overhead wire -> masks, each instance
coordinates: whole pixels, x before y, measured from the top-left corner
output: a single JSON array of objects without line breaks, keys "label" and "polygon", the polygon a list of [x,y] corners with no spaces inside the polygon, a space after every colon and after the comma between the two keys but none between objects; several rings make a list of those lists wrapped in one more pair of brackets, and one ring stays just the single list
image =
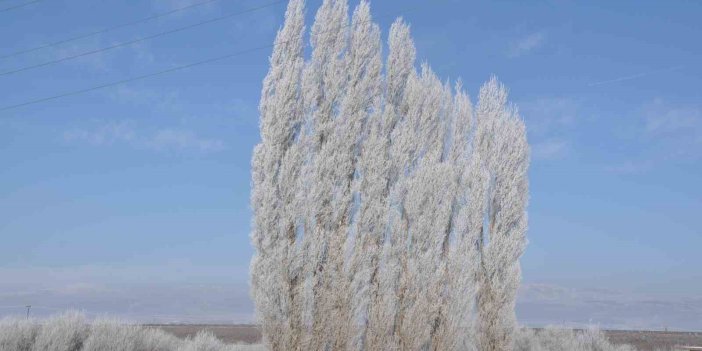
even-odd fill
[{"label": "overhead wire", "polygon": [[[0,112],[49,101],[102,89],[127,83],[141,80],[182,70],[231,58],[253,52],[271,48],[278,44],[286,43],[286,40],[265,45],[245,49],[228,54],[183,65],[174,67],[164,70],[111,82],[100,85],[68,92],[60,94],[32,100],[17,104],[0,107]],[[405,13],[416,10],[416,6],[409,9],[405,9]],[[390,15],[383,15],[375,17],[378,18],[386,17]],[[340,28],[352,26],[350,24],[346,24]]]},{"label": "overhead wire", "polygon": [[70,96],[84,93],[95,90],[101,89],[126,83],[140,80],[193,67],[222,60],[252,52],[272,47],[274,45],[268,44],[268,45],[246,49],[229,54],[188,64],[175,67],[168,69],[147,74],[100,85],[88,88],[73,91],[57,95],[52,96],[29,101],[24,103],[2,107],[0,111],[4,111],[20,107]]},{"label": "overhead wire", "polygon": [[132,21],[113,26],[99,30],[60,40],[35,47],[18,51],[8,54],[0,55],[0,59],[8,58],[43,49],[56,46],[77,40],[82,39],[109,32],[114,30],[123,28],[143,23],[179,12],[215,2],[221,0],[208,0],[200,2],[168,11]]},{"label": "overhead wire", "polygon": [[0,76],[4,76],[42,67],[82,57],[130,45],[159,37],[183,31],[204,25],[231,18],[240,15],[253,12],[286,2],[285,0],[279,0],[241,11],[234,12],[221,16],[189,25],[158,33],[148,36],[120,43],[106,47],[69,56],[63,57],[58,59],[7,71],[0,72]]},{"label": "overhead wire", "polygon": [[44,0],[35,0],[12,6],[6,8],[0,9],[0,13],[9,11],[21,8],[38,2],[42,1]]}]

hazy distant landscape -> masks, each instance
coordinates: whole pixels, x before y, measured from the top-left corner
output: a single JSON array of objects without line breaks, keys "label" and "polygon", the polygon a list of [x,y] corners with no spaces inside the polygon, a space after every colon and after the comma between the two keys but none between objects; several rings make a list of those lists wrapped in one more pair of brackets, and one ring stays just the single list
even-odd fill
[{"label": "hazy distant landscape", "polygon": [[[116,284],[104,281],[103,275],[122,279],[137,269],[104,270],[95,268],[96,273],[58,271],[30,273],[22,278],[19,272],[0,269],[0,298],[2,302],[1,315],[23,315],[26,311],[25,304],[33,304],[31,316],[42,318],[67,309],[83,310],[89,317],[111,316],[136,323],[179,324],[245,324],[254,322],[254,310],[244,278],[228,277],[226,272],[214,270],[207,279],[198,278],[192,283]],[[537,327],[556,324],[577,328],[594,325],[604,329],[650,330],[702,331],[702,299],[696,298],[692,292],[687,296],[667,296],[663,294],[648,294],[610,289],[578,289],[549,284],[540,284],[525,282],[520,288],[517,300],[516,311],[519,322],[526,326]],[[195,272],[178,267],[178,271],[188,276],[196,276]],[[91,284],[75,284],[78,279],[89,280]],[[141,273],[147,276],[156,276],[144,268]],[[229,279],[241,282],[222,283]],[[30,285],[29,279],[37,282]]]}]

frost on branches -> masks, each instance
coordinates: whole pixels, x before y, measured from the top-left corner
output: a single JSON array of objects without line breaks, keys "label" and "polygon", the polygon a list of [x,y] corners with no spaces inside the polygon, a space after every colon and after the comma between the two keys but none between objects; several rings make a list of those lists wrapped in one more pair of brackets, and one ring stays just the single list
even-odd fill
[{"label": "frost on branches", "polygon": [[399,19],[390,28],[387,59],[383,68],[380,28],[372,21],[369,4],[363,0],[350,15],[346,0],[325,0],[317,12],[310,33],[311,57],[304,59],[304,2],[293,0],[288,5],[284,24],[278,33],[260,98],[260,142],[252,157],[252,205],[254,213],[252,240],[256,253],[251,264],[252,293],[267,347],[274,350],[512,350],[516,331],[514,301],[520,278],[519,258],[525,248],[528,152],[524,123],[508,103],[506,89],[493,77],[480,90],[476,107],[460,85],[442,82],[425,63],[418,71],[409,26]]}]

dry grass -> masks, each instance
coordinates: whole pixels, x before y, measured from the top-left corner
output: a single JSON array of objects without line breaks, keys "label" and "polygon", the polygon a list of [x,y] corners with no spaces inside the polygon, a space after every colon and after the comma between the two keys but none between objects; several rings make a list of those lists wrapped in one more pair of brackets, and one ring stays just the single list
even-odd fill
[{"label": "dry grass", "polygon": [[614,343],[624,343],[632,345],[638,350],[646,351],[661,350],[673,350],[675,345],[689,345],[702,346],[702,332],[674,332],[652,331],[617,331],[611,330],[605,332],[608,338]]}]

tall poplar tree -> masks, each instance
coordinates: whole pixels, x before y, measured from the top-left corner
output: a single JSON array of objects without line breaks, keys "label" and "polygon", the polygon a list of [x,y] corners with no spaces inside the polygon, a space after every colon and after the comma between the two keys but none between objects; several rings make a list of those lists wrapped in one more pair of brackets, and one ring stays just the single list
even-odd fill
[{"label": "tall poplar tree", "polygon": [[252,163],[253,244],[256,252],[251,265],[252,292],[267,347],[274,350],[511,350],[515,332],[514,303],[520,275],[519,259],[525,247],[528,152],[524,125],[515,108],[507,104],[507,90],[492,77],[481,89],[475,109],[459,82],[454,87],[440,80],[426,63],[417,71],[409,26],[399,19],[390,27],[387,62],[382,68],[380,30],[372,20],[368,3],[362,0],[349,19],[346,0],[325,0],[317,12],[310,33],[311,54],[306,63],[303,55],[304,3],[294,0],[288,4],[285,21],[277,36],[261,95],[261,143],[255,147]]}]

